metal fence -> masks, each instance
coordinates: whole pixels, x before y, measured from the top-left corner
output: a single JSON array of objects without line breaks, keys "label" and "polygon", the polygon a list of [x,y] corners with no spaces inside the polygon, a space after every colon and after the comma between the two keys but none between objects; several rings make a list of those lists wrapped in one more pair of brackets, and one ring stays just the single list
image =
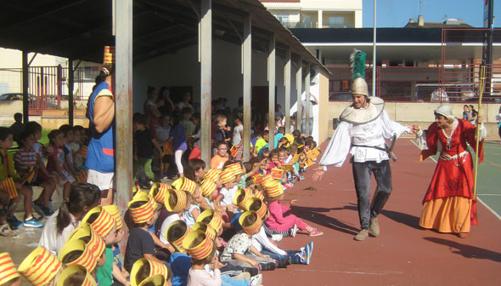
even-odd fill
[{"label": "metal fence", "polygon": [[[40,115],[44,110],[55,109],[67,109],[69,96],[68,87],[68,68],[60,66],[37,66],[29,67],[29,72],[28,77],[29,111],[30,115]],[[93,87],[95,78],[99,71],[97,67],[78,67],[74,72],[74,95],[73,102],[76,107],[83,106],[91,92]],[[22,100],[22,68],[0,68],[0,100]]]}]

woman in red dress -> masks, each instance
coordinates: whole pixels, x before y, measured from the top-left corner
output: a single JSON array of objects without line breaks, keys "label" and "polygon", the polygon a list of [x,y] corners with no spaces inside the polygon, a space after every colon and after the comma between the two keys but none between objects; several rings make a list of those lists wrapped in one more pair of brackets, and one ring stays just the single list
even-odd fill
[{"label": "woman in red dress", "polygon": [[[440,105],[435,112],[435,122],[430,125],[426,134],[426,141],[428,149],[421,152],[422,160],[439,152],[440,154],[435,171],[423,201],[424,206],[420,220],[420,226],[427,229],[434,229],[443,233],[454,233],[464,238],[470,230],[471,224],[476,224],[476,204],[473,192],[474,186],[473,160],[467,146],[476,147],[476,126],[465,120],[455,118],[452,113],[451,107],[447,105]],[[481,138],[485,137],[485,128],[481,123]],[[480,158],[482,158],[482,141],[480,145]]]}]

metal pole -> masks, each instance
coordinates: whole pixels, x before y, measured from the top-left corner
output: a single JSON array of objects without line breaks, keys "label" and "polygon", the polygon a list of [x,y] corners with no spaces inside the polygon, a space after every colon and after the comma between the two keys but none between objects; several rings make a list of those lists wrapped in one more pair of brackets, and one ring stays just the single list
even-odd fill
[{"label": "metal pole", "polygon": [[29,96],[28,92],[29,82],[29,73],[28,56],[28,52],[23,50],[22,53],[22,81],[23,99],[22,103],[23,109],[23,121],[25,125],[29,120]]},{"label": "metal pole", "polygon": [[131,154],[133,154],[133,133],[132,126],[133,104],[133,0],[122,0],[116,2],[115,10],[116,32],[115,42],[116,48],[115,98],[115,105],[116,111],[115,115],[116,137],[115,155],[116,165],[115,171],[116,181],[116,201],[119,207],[125,209],[131,195],[133,174],[133,163]]},{"label": "metal pole", "polygon": [[310,91],[311,77],[310,66],[308,63],[306,66],[305,88],[305,128],[304,133],[309,136],[311,133],[310,119],[311,115],[310,113],[311,109]]},{"label": "metal pole", "polygon": [[285,102],[284,106],[285,118],[285,129],[287,134],[290,130],[290,108],[291,86],[291,53],[289,48],[286,53],[286,63],[284,66],[284,75],[285,97]]},{"label": "metal pole", "polygon": [[74,74],[73,63],[73,59],[70,58],[68,61],[68,107],[69,125],[72,126],[74,125]]},{"label": "metal pole", "polygon": [[269,99],[268,97],[269,109],[268,120],[269,134],[268,141],[269,151],[273,150],[274,145],[275,127],[275,100],[276,78],[276,58],[275,39],[275,35],[273,34],[270,40],[269,45],[267,61],[267,69],[268,87],[268,91]]},{"label": "metal pole", "polygon": [[376,97],[376,58],[377,60],[376,51],[376,41],[377,43],[376,34],[376,0],[374,0],[373,19],[373,53],[372,80],[372,95]]},{"label": "metal pole", "polygon": [[209,162],[211,158],[211,129],[212,109],[211,105],[212,97],[212,0],[201,1],[201,5],[200,32],[199,42],[200,52],[201,80],[201,144],[202,158],[205,162]]},{"label": "metal pole", "polygon": [[244,128],[243,133],[243,160],[247,162],[250,158],[250,149],[251,127],[251,118],[252,84],[252,20],[249,15],[244,21],[244,29],[242,47],[242,55],[241,53],[242,60],[243,82],[243,124]]},{"label": "metal pole", "polygon": [[298,68],[296,72],[296,88],[297,100],[296,107],[297,105],[296,112],[296,129],[300,131],[302,131],[301,125],[302,123],[302,80],[303,82],[302,75],[302,58],[300,57],[299,59]]}]

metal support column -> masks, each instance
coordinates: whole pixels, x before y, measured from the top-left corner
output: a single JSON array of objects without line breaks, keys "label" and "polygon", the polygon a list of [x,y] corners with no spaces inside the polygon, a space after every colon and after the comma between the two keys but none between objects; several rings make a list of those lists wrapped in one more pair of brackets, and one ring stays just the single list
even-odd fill
[{"label": "metal support column", "polygon": [[302,75],[302,60],[303,59],[299,58],[298,68],[296,72],[296,88],[297,100],[296,107],[297,105],[296,111],[297,109],[296,116],[296,129],[302,132],[301,123],[302,125],[302,80],[303,82]]},{"label": "metal support column", "polygon": [[290,50],[287,50],[285,60],[286,62],[284,66],[284,76],[285,98],[285,104],[284,108],[285,116],[285,127],[286,133],[288,133],[290,129],[290,108],[291,86],[291,71],[292,73],[291,66],[292,68],[291,61],[291,54]]},{"label": "metal support column", "polygon": [[311,109],[310,90],[311,77],[310,66],[308,63],[306,66],[305,87],[305,102],[304,106],[305,112],[305,121],[304,128],[303,132],[307,135],[311,135],[311,122],[310,117],[311,119],[312,114],[310,114]]},{"label": "metal support column", "polygon": [[251,122],[252,117],[251,114],[252,86],[252,20],[249,15],[244,21],[243,34],[243,40],[241,48],[242,65],[243,81],[243,124],[244,128],[243,133],[243,161],[249,161],[250,157]]},{"label": "metal support column", "polygon": [[132,158],[133,150],[133,132],[132,128],[133,102],[133,0],[122,0],[116,2],[115,8],[116,34],[115,38],[116,52],[115,95],[116,100],[115,105],[116,110],[115,114],[116,138],[115,155],[116,165],[115,169],[116,183],[116,202],[120,208],[125,209],[130,198],[133,182],[133,162]]},{"label": "metal support column", "polygon": [[29,120],[29,96],[28,92],[29,82],[29,71],[28,56],[28,52],[26,51],[22,51],[22,83],[23,99],[22,103],[23,111],[23,121],[25,125]]},{"label": "metal support column", "polygon": [[70,58],[68,61],[68,107],[69,125],[72,126],[74,125],[74,76],[73,59]]},{"label": "metal support column", "polygon": [[267,76],[269,91],[268,90],[269,100],[268,98],[269,106],[268,122],[269,132],[269,138],[268,142],[269,150],[273,150],[274,145],[275,127],[275,106],[276,74],[276,58],[275,39],[275,35],[272,35],[269,44],[268,54],[267,61]]},{"label": "metal support column", "polygon": [[211,156],[211,129],[212,109],[211,105],[212,97],[212,0],[201,1],[201,17],[199,21],[199,45],[201,73],[201,121],[201,144],[202,158],[206,163],[210,162]]}]

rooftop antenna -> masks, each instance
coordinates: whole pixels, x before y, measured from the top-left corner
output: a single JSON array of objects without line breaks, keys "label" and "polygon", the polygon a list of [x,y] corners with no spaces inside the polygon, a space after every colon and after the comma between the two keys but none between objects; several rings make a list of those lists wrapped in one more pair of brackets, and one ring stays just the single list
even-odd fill
[{"label": "rooftop antenna", "polygon": [[418,13],[419,11],[418,15],[423,15],[423,10],[424,0],[419,0],[419,9]]}]

